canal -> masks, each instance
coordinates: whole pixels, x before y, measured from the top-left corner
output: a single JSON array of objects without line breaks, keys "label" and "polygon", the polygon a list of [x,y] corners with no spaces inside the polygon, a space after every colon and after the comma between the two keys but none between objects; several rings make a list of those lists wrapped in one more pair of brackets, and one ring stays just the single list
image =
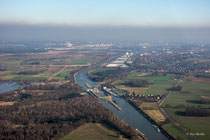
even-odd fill
[{"label": "canal", "polygon": [[[162,131],[159,132],[157,128],[149,121],[139,112],[129,103],[122,98],[120,97],[116,97],[112,96],[112,99],[115,100],[119,107],[123,109],[120,111],[110,104],[109,103],[99,99],[100,102],[106,107],[111,110],[120,118],[129,124],[129,125],[143,133],[145,137],[149,140],[169,140],[163,133]],[[104,62],[101,62],[101,63],[85,69],[79,72],[75,75],[76,81],[77,84],[81,86],[84,90],[87,90],[87,88],[85,85],[86,82],[92,86],[96,86],[96,84],[92,81],[90,80],[86,74],[86,72],[92,69],[93,68],[101,66]],[[111,61],[117,58],[118,57],[115,57],[108,61]]]}]

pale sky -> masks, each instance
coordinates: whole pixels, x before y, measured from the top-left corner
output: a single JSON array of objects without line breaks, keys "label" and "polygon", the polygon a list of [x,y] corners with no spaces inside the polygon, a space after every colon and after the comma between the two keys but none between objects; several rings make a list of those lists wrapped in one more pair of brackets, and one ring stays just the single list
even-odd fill
[{"label": "pale sky", "polygon": [[210,0],[0,0],[0,40],[141,40],[139,41],[148,40],[199,41],[206,41],[210,42]]},{"label": "pale sky", "polygon": [[210,27],[210,0],[0,0],[0,24],[30,24],[34,25],[41,24],[65,25],[82,26],[123,26],[138,26],[143,27],[147,26],[160,27]]}]

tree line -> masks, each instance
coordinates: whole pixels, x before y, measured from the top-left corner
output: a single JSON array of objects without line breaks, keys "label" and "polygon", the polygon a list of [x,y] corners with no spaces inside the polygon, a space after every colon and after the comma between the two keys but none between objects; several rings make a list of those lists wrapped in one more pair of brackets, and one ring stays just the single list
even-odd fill
[{"label": "tree line", "polygon": [[210,116],[210,110],[208,109],[201,108],[192,106],[193,107],[187,107],[185,110],[185,115],[188,116],[202,117],[206,117]]},{"label": "tree line", "polygon": [[149,86],[149,84],[148,80],[142,79],[137,79],[133,80],[130,80],[126,81],[123,83],[122,84],[127,86],[134,87],[145,87]]}]

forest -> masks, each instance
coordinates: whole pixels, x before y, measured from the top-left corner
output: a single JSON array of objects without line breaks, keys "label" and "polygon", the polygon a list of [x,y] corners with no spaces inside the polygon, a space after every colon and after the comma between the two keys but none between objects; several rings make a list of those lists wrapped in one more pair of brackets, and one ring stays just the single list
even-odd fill
[{"label": "forest", "polygon": [[126,68],[126,70],[124,69],[120,69],[120,68],[118,69],[113,69],[97,72],[92,74],[88,74],[88,77],[92,80],[96,82],[100,82],[108,80],[112,80],[113,81],[117,79],[122,79],[120,78],[126,77],[129,72]]},{"label": "forest", "polygon": [[[134,129],[129,126],[123,121],[118,118],[113,112],[107,109],[96,99],[87,95],[82,96],[79,94],[81,91],[80,87],[71,83],[62,85],[65,87],[57,87],[52,90],[48,90],[51,88],[49,85],[43,86],[34,86],[26,87],[24,94],[20,91],[17,93],[10,93],[1,95],[1,101],[6,101],[15,102],[14,105],[6,106],[0,106],[0,139],[18,139],[35,140],[54,139],[58,139],[80,126],[88,122],[100,123],[104,123],[110,126],[115,129],[128,138],[134,139],[138,139],[138,135]],[[48,89],[42,95],[34,94],[32,89]]]}]

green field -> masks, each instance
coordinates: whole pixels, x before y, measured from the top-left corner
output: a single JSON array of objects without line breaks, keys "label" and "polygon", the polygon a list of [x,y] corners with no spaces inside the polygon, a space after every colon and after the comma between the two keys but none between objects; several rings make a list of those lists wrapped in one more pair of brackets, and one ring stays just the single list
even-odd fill
[{"label": "green field", "polygon": [[144,109],[145,108],[149,108],[155,110],[153,109],[158,109],[157,102],[144,102],[140,104],[139,108]]},{"label": "green field", "polygon": [[[43,80],[47,79],[52,76],[52,79],[64,80],[66,76],[70,75],[70,72],[68,71],[64,71],[58,72],[60,71],[48,72],[47,70],[43,72],[38,74],[33,75],[29,74],[24,75],[20,74],[13,73],[12,71],[7,71],[10,73],[6,74],[0,74],[1,79],[4,80],[13,80],[11,81],[15,80],[14,81],[20,80],[31,81],[36,81]],[[25,69],[25,71],[30,71],[30,69]],[[57,74],[54,76],[52,75]],[[57,72],[58,74],[55,73]]]},{"label": "green field", "polygon": [[174,138],[180,140],[178,139],[185,140],[190,140],[190,139],[187,135],[177,128],[171,124],[167,124],[163,126],[164,129],[171,134]]},{"label": "green field", "polygon": [[[201,140],[205,140],[210,139],[210,118],[208,117],[190,117],[179,115],[178,116],[177,112],[182,112],[185,110],[183,109],[178,109],[166,108],[168,109],[164,109],[169,116],[170,117],[172,118],[183,128],[194,134],[195,133],[202,133],[205,135],[203,136],[198,136],[198,139]],[[173,127],[170,127],[169,132],[170,133],[173,135],[177,135],[178,134],[173,132],[178,130],[177,129]],[[186,135],[180,131],[178,132],[182,134],[180,135],[185,135],[182,137],[186,137]]]},{"label": "green field", "polygon": [[[134,79],[132,80],[139,79],[144,79],[149,81],[150,85],[146,90],[142,91],[141,95],[142,94],[146,95],[150,94],[157,95],[162,95],[168,92],[168,90],[167,89],[172,87],[175,83],[176,82],[173,77],[174,76],[169,75],[165,76],[138,76],[142,74],[143,73],[138,72],[132,72],[134,73],[130,73],[128,76],[129,79]],[[123,83],[123,81],[121,81],[116,84],[120,85],[118,84]]]},{"label": "green field", "polygon": [[181,85],[183,88],[181,92],[172,92],[172,93],[165,101],[162,105],[163,106],[165,106],[167,104],[173,106],[181,105],[190,106],[197,106],[206,107],[206,108],[210,107],[210,105],[205,104],[201,104],[200,101],[200,97],[203,96],[209,96],[210,98],[210,83],[208,82],[182,82],[178,85]]},{"label": "green field", "polygon": [[162,76],[138,76],[143,73],[141,73],[133,72],[135,73],[130,73],[128,76],[128,78],[133,79],[145,79],[149,81],[149,82],[153,84],[157,84],[161,85],[161,84],[165,85],[163,84],[168,84],[170,85],[174,83],[173,78],[173,76],[172,75]]},{"label": "green field", "polygon": [[[17,74],[11,71],[8,71],[8,74],[0,74],[1,79],[4,80],[10,80],[15,81],[19,80],[32,81],[36,81],[48,79],[50,77],[52,78],[50,79],[65,80],[65,76],[66,77],[71,75],[71,71],[70,70],[66,70],[63,68],[64,69],[59,69],[49,72],[51,71],[45,70],[45,71],[38,74],[33,74],[35,75],[29,74],[24,75],[20,74]],[[25,72],[28,72],[33,71],[31,69],[27,68],[24,69]],[[21,73],[21,70],[20,71]]]},{"label": "green field", "polygon": [[116,131],[112,130],[101,124],[97,123],[86,123],[86,124],[82,126],[71,132],[59,140],[119,140],[121,139],[117,137],[117,135]]},{"label": "green field", "polygon": [[71,75],[71,72],[69,71],[63,71],[61,72],[54,77],[52,78],[54,79],[65,80],[65,76],[66,77]]}]

